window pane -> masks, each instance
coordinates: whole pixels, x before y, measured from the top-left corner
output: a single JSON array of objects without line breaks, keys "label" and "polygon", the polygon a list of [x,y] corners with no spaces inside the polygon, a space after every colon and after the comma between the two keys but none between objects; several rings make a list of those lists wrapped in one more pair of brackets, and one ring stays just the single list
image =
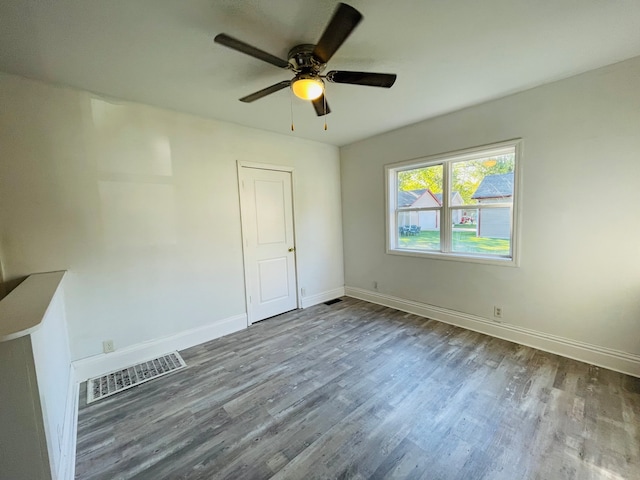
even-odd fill
[{"label": "window pane", "polygon": [[[397,197],[397,204],[399,208],[437,208],[441,207],[443,176],[443,164],[423,167],[398,172]],[[440,224],[441,212],[437,210],[428,210],[426,211],[399,211],[397,215],[398,236],[397,247],[418,250],[440,250]]]},{"label": "window pane", "polygon": [[457,224],[454,219],[452,235],[452,251],[458,253],[472,253],[485,255],[510,256],[511,251],[511,208],[484,208],[464,210],[453,210],[454,216],[458,211],[463,221]]},{"label": "window pane", "polygon": [[418,168],[410,170],[399,171],[397,175],[398,182],[397,189],[397,205],[399,208],[406,207],[437,207],[441,205],[441,197],[443,178],[443,165],[433,165],[433,166]]},{"label": "window pane", "polygon": [[509,153],[500,155],[465,161],[454,162],[452,166],[452,190],[450,202],[451,206],[460,205],[469,205],[487,203],[505,202],[512,203],[514,190],[514,177],[515,153]]},{"label": "window pane", "polygon": [[440,250],[440,211],[422,211],[398,212],[398,237],[397,246],[402,249],[423,250]]},{"label": "window pane", "polygon": [[516,140],[487,146],[448,153],[438,157],[433,156],[386,166],[388,209],[387,251],[428,257],[435,253],[442,259],[465,259],[480,263],[513,265],[517,264],[515,225],[519,225],[515,218],[517,201],[516,164],[520,141]]}]

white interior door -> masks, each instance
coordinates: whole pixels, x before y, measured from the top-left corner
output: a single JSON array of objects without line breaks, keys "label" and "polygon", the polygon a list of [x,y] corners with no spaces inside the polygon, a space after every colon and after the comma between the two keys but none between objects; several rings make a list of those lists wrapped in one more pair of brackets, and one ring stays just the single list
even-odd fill
[{"label": "white interior door", "polygon": [[242,166],[239,168],[241,205],[248,312],[249,324],[297,308],[297,301],[291,172],[256,168]]}]

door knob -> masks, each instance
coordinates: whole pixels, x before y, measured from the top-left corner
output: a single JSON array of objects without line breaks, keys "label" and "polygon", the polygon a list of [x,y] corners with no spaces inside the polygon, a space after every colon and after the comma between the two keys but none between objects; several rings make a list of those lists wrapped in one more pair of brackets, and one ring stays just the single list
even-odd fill
[{"label": "door knob", "polygon": [[288,252],[293,252],[295,251],[295,247],[290,247],[288,250]]}]

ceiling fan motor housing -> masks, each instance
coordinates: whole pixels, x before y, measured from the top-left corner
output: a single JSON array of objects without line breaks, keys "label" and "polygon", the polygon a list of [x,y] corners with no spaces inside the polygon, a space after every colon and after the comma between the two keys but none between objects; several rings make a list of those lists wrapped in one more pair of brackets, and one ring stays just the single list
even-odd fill
[{"label": "ceiling fan motor housing", "polygon": [[289,51],[288,58],[289,64],[291,69],[298,74],[301,73],[308,74],[312,76],[319,75],[326,67],[326,63],[322,63],[318,58],[313,55],[313,51],[316,45],[310,44],[302,44],[294,47]]}]

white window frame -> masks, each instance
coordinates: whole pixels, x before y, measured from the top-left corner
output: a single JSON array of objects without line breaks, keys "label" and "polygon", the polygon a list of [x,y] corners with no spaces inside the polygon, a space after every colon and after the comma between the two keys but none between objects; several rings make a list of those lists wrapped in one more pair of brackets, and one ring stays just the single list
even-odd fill
[{"label": "white window frame", "polygon": [[[386,243],[386,253],[389,254],[505,266],[519,266],[519,246],[521,215],[521,199],[522,192],[521,172],[523,156],[521,138],[507,141],[451,152],[385,165]],[[451,190],[450,182],[453,162],[466,161],[500,154],[510,149],[515,152],[513,204],[496,203],[477,205],[483,209],[511,207],[512,213],[510,248],[510,257],[456,252],[451,251],[452,221],[452,211],[458,209],[469,209],[471,205],[457,206],[450,206]],[[397,205],[397,172],[430,166],[443,164],[442,207],[408,208],[399,209]],[[400,248],[397,243],[398,235],[397,215],[399,211],[428,211],[431,210],[440,211],[441,224],[440,233],[440,251]]]}]

